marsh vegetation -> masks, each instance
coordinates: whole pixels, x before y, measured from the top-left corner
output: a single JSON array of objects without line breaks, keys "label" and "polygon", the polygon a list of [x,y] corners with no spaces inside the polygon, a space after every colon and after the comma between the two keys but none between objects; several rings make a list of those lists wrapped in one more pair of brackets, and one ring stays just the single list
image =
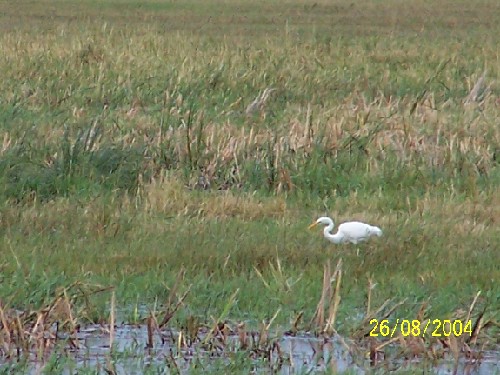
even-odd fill
[{"label": "marsh vegetation", "polygon": [[[40,350],[38,334],[56,324],[70,335],[91,324],[127,323],[156,328],[168,316],[164,327],[196,340],[211,342],[227,324],[235,336],[241,323],[250,331],[278,338],[283,333],[340,336],[360,350],[357,365],[370,367],[370,360],[361,353],[371,353],[374,371],[408,364],[398,358],[420,357],[419,366],[431,366],[445,355],[464,359],[498,348],[500,309],[500,89],[499,82],[500,7],[496,1],[454,2],[442,0],[431,6],[425,2],[377,1],[230,1],[49,1],[0,3],[0,77],[0,233],[2,237],[0,265],[0,353],[5,371],[34,346]],[[390,319],[472,319],[477,334],[452,340],[368,339],[368,317],[386,317]],[[358,219],[381,227],[385,236],[357,246],[333,246],[306,227],[313,219],[327,214],[339,222]],[[261,354],[273,348],[271,339],[245,348]],[[242,359],[240,372],[254,365]],[[375,353],[386,350],[387,361]],[[230,364],[222,362],[215,372]]]}]

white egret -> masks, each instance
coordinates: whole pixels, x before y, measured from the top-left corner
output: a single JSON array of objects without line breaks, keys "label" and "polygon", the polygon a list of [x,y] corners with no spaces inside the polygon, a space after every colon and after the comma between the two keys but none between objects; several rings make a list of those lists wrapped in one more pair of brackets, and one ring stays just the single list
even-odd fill
[{"label": "white egret", "polygon": [[376,226],[372,226],[368,224],[356,221],[342,223],[339,227],[336,234],[331,233],[334,227],[334,221],[328,217],[321,217],[309,226],[309,230],[319,224],[326,225],[323,231],[324,237],[332,243],[339,244],[348,242],[356,244],[373,236],[382,236],[382,230]]}]

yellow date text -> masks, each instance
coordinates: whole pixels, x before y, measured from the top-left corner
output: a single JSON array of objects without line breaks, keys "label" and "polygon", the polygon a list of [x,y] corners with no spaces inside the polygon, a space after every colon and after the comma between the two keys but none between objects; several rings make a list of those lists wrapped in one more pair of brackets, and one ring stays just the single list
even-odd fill
[{"label": "yellow date text", "polygon": [[472,335],[472,324],[471,320],[465,321],[458,319],[453,320],[449,319],[439,319],[427,320],[422,322],[418,320],[398,319],[394,322],[391,322],[387,319],[379,321],[378,319],[371,319],[369,323],[372,327],[369,334],[372,337],[376,337],[380,336],[385,337],[392,337],[397,336],[398,333],[405,337],[411,336],[416,337],[447,337],[452,336],[459,337],[465,334]]}]

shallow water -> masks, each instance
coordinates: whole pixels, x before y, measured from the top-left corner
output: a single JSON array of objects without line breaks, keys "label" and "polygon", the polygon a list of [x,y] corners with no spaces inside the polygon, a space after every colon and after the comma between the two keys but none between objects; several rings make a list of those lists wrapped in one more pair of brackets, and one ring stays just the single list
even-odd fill
[{"label": "shallow water", "polygon": [[[344,372],[348,369],[354,373],[363,373],[361,369],[355,366],[347,349],[335,338],[326,340],[305,336],[284,336],[278,340],[280,353],[275,349],[270,356],[270,363],[278,362],[280,356],[286,359],[280,367],[280,373],[287,374],[319,371],[332,368],[339,372]],[[180,334],[171,331],[162,338],[157,333],[153,337],[154,341],[153,348],[147,348],[147,326],[128,326],[124,325],[115,329],[114,350],[118,352],[127,352],[133,356],[133,352],[139,357],[149,357],[153,362],[164,363],[165,358],[170,355],[170,350],[178,348],[174,340]],[[80,364],[86,366],[94,366],[99,362],[104,365],[109,352],[109,333],[103,333],[101,327],[93,326],[81,331],[78,338],[82,349],[75,352],[75,357]],[[187,373],[190,369],[190,363],[197,355],[208,361],[214,358],[213,353],[198,348],[195,344],[190,348],[177,351],[176,365]],[[227,353],[222,352],[220,358],[229,358],[229,353],[237,350],[239,343],[237,335],[230,335],[226,343]]]},{"label": "shallow water", "polygon": [[[304,335],[296,336],[284,336],[269,341],[274,345],[268,345],[264,352],[254,355],[258,350],[247,349],[243,351],[239,349],[239,337],[235,334],[227,334],[223,346],[215,347],[209,350],[201,345],[204,335],[199,335],[200,339],[190,345],[179,345],[179,332],[170,330],[166,331],[157,331],[152,335],[153,347],[148,349],[148,330],[146,325],[122,325],[115,328],[112,354],[110,355],[110,338],[108,329],[97,325],[82,328],[77,334],[75,342],[77,347],[70,348],[66,345],[65,351],[73,362],[62,373],[73,374],[75,369],[92,368],[104,373],[110,362],[117,374],[132,374],[144,372],[144,368],[156,368],[163,372],[169,373],[168,367],[175,367],[175,372],[187,373],[198,365],[209,370],[216,359],[229,365],[237,353],[244,353],[247,360],[256,359],[252,373],[268,373],[270,369],[281,374],[313,373],[327,370],[342,373],[347,371],[351,374],[364,374],[368,372],[369,364],[367,359],[354,361],[348,347],[340,336],[327,339]],[[500,352],[483,352],[483,359],[479,362],[467,362],[461,359],[456,373],[460,374],[483,375],[500,374]],[[433,368],[433,372],[440,375],[454,374],[453,360],[451,360]],[[46,364],[36,360],[36,353],[32,353],[28,373],[39,374]],[[419,361],[404,363],[403,368],[418,367]],[[216,336],[215,341],[223,339]],[[397,367],[403,366],[401,362]],[[258,337],[253,339],[258,341]]]}]

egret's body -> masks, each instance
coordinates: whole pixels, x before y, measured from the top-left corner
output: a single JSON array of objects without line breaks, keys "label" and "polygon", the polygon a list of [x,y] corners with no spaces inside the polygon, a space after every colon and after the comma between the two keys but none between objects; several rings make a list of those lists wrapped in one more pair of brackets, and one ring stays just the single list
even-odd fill
[{"label": "egret's body", "polygon": [[355,244],[364,241],[373,236],[382,236],[382,231],[380,228],[364,223],[356,221],[342,223],[335,234],[330,233],[334,227],[334,223],[332,219],[328,217],[320,217],[317,221],[310,225],[311,228],[319,224],[325,225],[323,232],[326,239],[333,243],[338,244],[349,242]]}]

